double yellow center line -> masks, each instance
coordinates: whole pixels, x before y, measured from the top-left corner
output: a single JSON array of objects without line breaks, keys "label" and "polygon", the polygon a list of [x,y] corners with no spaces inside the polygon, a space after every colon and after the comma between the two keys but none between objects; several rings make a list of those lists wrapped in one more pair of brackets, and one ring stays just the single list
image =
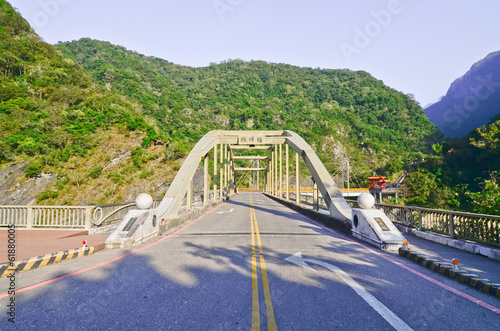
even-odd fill
[{"label": "double yellow center line", "polygon": [[260,263],[266,312],[267,318],[268,330],[277,330],[277,325],[275,320],[267,272],[258,225],[253,204],[252,195],[250,195],[250,208],[251,230],[251,246],[252,268],[252,330],[260,330],[260,319],[259,298],[257,264],[256,241],[259,254]]}]

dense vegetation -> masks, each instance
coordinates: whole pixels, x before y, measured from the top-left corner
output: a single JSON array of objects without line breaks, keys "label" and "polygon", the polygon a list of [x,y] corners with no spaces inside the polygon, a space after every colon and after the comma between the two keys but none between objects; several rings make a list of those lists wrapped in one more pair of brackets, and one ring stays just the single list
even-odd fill
[{"label": "dense vegetation", "polygon": [[500,215],[500,116],[497,116],[487,125],[474,130],[464,138],[446,140],[442,143],[433,144],[434,154],[426,157],[424,161],[418,164],[408,178],[405,188],[407,203],[428,207],[458,210],[480,213]]},{"label": "dense vegetation", "polygon": [[116,125],[133,130],[140,128],[151,131],[150,137],[157,134],[141,118],[141,107],[135,102],[120,95],[102,91],[92,80],[86,71],[72,60],[63,57],[53,46],[43,42],[26,21],[4,0],[0,1],[0,163],[7,163],[20,158],[30,159],[30,164],[26,170],[26,176],[37,176],[43,167],[66,162],[72,154],[83,155],[97,143],[92,136],[97,130]]},{"label": "dense vegetation", "polygon": [[272,130],[289,129],[297,132],[313,146],[331,172],[338,171],[340,160],[344,153],[350,157],[354,172],[360,178],[375,172],[392,173],[401,171],[413,161],[420,158],[426,139],[434,129],[421,108],[412,98],[388,87],[365,72],[355,72],[348,70],[322,70],[256,61],[231,60],[201,68],[194,68],[176,65],[162,59],[145,56],[105,42],[87,39],[77,41],[60,43],[56,46],[64,55],[82,65],[103,88],[133,98],[142,104],[146,114],[157,121],[160,127],[169,137],[171,144],[181,152],[185,152],[203,135],[212,129]]},{"label": "dense vegetation", "polygon": [[[273,130],[289,129],[297,132],[310,143],[333,175],[340,170],[340,163],[345,154],[349,157],[354,175],[353,185],[363,185],[363,177],[376,173],[390,177],[402,171],[410,171],[401,201],[413,205],[500,214],[500,194],[498,172],[500,168],[500,121],[497,117],[487,126],[477,129],[464,139],[445,140],[428,120],[420,106],[409,96],[393,90],[367,73],[347,70],[322,70],[256,61],[231,60],[201,68],[176,65],[164,60],[139,54],[109,43],[87,39],[58,44],[56,48],[43,42],[33,31],[27,22],[4,1],[0,0],[0,162],[2,166],[21,161],[29,162],[25,172],[27,177],[39,175],[42,170],[56,172],[59,177],[53,186],[37,198],[45,203],[114,202],[129,198],[121,187],[138,187],[138,180],[147,179],[147,190],[154,191],[171,178],[180,165],[177,159],[182,158],[202,135],[213,129]],[[72,197],[92,195],[96,188],[103,195],[85,200]],[[151,144],[163,140],[167,146]]]},{"label": "dense vegetation", "polygon": [[[152,142],[161,140],[153,126],[147,123],[140,104],[134,100],[105,90],[93,82],[86,70],[72,60],[65,57],[51,45],[43,42],[26,21],[5,0],[0,0],[0,170],[14,164],[22,166],[25,176],[11,180],[13,190],[19,185],[30,182],[27,178],[37,178],[43,171],[52,174],[54,181],[44,192],[36,193],[38,202],[65,204],[77,204],[115,202],[130,198],[141,179],[148,177],[145,191],[152,192],[155,187],[150,188],[147,183],[158,182],[157,176],[163,180],[157,187],[172,177],[168,175],[169,166],[162,161],[157,146],[150,146]],[[155,176],[153,169],[144,169],[154,163],[159,170]],[[119,186],[132,185],[134,189],[120,190]],[[11,171],[0,180],[10,180]]]}]

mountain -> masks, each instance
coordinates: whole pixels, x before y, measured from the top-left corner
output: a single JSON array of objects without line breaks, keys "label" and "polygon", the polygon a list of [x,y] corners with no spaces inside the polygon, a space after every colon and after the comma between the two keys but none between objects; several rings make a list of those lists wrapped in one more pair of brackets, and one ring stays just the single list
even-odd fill
[{"label": "mountain", "polygon": [[53,45],[46,44],[6,0],[0,0],[0,194],[3,204],[66,204],[75,205],[132,201],[138,193],[145,192],[160,198],[191,148],[201,136],[214,129],[277,130],[287,129],[296,131],[310,143],[333,176],[340,171],[345,155],[349,156],[354,184],[362,185],[364,177],[375,172],[388,176],[405,169],[407,165],[421,159],[435,126],[428,121],[423,110],[411,97],[390,88],[366,72],[360,71],[302,68],[285,64],[276,64],[260,61],[230,60],[200,68],[177,65],[162,59],[146,56],[106,42],[87,39]]},{"label": "mountain", "polygon": [[[172,167],[161,162],[162,148],[158,151],[159,146],[151,146],[151,141],[158,138],[155,129],[144,121],[142,106],[132,99],[104,90],[94,82],[85,69],[72,60],[65,57],[51,45],[44,42],[21,16],[5,0],[0,0],[0,198],[2,204],[25,204],[34,200],[64,204],[81,204],[130,200],[135,188],[122,191],[121,183],[126,181],[138,188],[142,187],[146,191],[152,191],[164,184]],[[161,183],[156,184],[155,176],[161,177]]]},{"label": "mountain", "polygon": [[82,65],[104,89],[127,96],[141,103],[148,118],[155,119],[170,141],[170,147],[184,153],[205,133],[214,129],[251,130],[276,130],[287,129],[295,131],[304,137],[316,150],[320,157],[331,172],[338,171],[345,153],[350,157],[355,173],[362,177],[375,171],[390,172],[400,171],[424,149],[426,139],[435,128],[427,119],[421,107],[409,96],[388,87],[366,72],[359,71],[303,68],[285,64],[277,64],[259,61],[230,60],[200,68],[177,65],[162,59],[145,56],[107,42],[85,38],[77,41],[59,43],[56,47],[69,58]]},{"label": "mountain", "polygon": [[465,136],[472,130],[485,125],[489,123],[494,116],[500,113],[500,51],[491,53],[479,62],[475,63],[467,73],[453,82],[450,87],[445,96],[439,101],[426,108],[425,112],[431,122],[438,126],[445,135],[452,138]]}]

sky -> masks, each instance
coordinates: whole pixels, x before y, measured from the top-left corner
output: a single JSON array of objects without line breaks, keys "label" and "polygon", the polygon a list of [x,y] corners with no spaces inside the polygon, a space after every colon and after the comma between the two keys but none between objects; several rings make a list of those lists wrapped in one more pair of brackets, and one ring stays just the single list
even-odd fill
[{"label": "sky", "polygon": [[473,64],[492,52],[500,50],[500,1],[496,0],[294,0],[90,0],[8,0],[30,23],[38,34],[48,43],[76,40],[86,37],[110,42],[145,55],[158,57],[180,65],[200,67],[230,59],[257,60],[315,68],[364,70],[391,87],[406,94],[412,94],[423,107],[440,99],[446,92],[453,81],[467,72]]}]

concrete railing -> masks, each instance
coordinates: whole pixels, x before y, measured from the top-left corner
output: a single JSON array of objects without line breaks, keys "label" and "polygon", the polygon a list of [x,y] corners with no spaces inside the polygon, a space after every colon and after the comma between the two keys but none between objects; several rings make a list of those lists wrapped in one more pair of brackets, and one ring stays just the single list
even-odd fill
[{"label": "concrete railing", "polygon": [[24,227],[28,228],[39,227],[62,228],[79,228],[90,229],[92,226],[92,212],[93,206],[0,206],[0,226],[6,226],[14,224],[17,227]]},{"label": "concrete railing", "polygon": [[[104,225],[108,225],[120,222],[129,210],[137,208],[134,201],[125,203],[97,205],[98,206],[30,206],[8,205],[0,206],[0,227],[2,227],[14,224],[17,228],[77,228],[89,229],[93,227],[99,227]],[[193,203],[201,204],[202,196],[198,194],[193,196]],[[161,200],[154,200],[152,208],[156,208]],[[186,206],[186,201],[184,201],[182,206]],[[210,196],[213,200],[213,192]]]},{"label": "concrete railing", "polygon": [[[419,207],[383,204],[378,203],[374,205],[383,210],[393,222],[417,228],[421,230],[429,231],[446,235],[453,239],[462,239],[469,240],[484,244],[500,247],[500,216],[470,213],[433,209]],[[354,208],[357,204],[357,201],[347,200]]]},{"label": "concrete railing", "polygon": [[93,224],[97,226],[106,225],[121,221],[128,211],[135,208],[135,203],[122,203],[120,204],[108,204],[96,206],[93,210]]}]

